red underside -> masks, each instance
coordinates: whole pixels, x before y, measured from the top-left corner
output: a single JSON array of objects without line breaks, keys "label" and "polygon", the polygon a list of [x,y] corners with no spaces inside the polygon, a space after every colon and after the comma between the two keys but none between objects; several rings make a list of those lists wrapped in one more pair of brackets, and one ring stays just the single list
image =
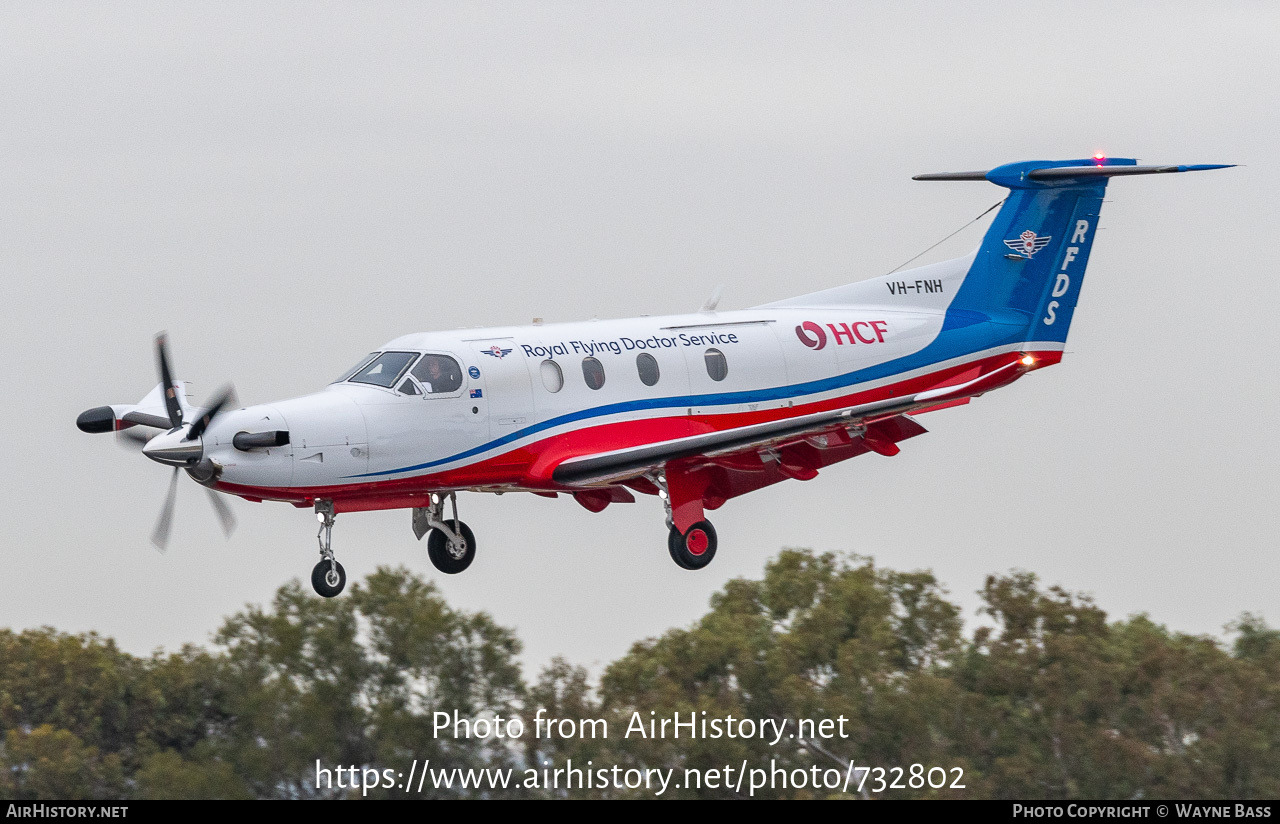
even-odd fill
[{"label": "red underside", "polygon": [[[345,512],[427,506],[430,491],[478,487],[513,487],[546,492],[569,492],[590,511],[599,511],[612,502],[631,502],[634,496],[620,487],[586,490],[565,487],[552,481],[552,473],[560,463],[570,458],[805,415],[965,383],[1019,359],[1024,353],[1012,351],[896,383],[794,407],[714,415],[676,416],[607,423],[553,435],[469,465],[434,474],[320,487],[294,488],[256,487],[220,482],[217,489],[252,500],[279,500],[310,507],[318,498],[332,500],[336,512]],[[672,493],[672,500],[696,501],[697,510],[718,508],[724,501],[788,478],[808,481],[823,467],[869,451],[896,455],[896,443],[925,431],[908,418],[898,416],[870,424],[866,438],[850,440],[840,427],[823,438],[813,438],[778,449],[777,460],[761,461],[754,451],[717,459],[687,459],[667,468],[669,484],[673,474],[687,476],[689,495]],[[1034,369],[1054,364],[1061,360],[1061,352],[1034,352]],[[650,483],[627,483],[646,495],[658,492]],[[686,517],[676,517],[677,522],[693,523]],[[932,408],[953,405],[955,400]]]}]

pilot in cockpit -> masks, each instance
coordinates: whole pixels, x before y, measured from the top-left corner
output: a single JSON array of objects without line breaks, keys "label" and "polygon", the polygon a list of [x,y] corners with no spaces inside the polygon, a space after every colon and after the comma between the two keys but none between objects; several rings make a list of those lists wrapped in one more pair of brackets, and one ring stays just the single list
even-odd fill
[{"label": "pilot in cockpit", "polygon": [[422,385],[425,392],[431,394],[454,392],[461,386],[461,375],[454,361],[448,357],[428,354],[424,356],[418,367],[414,369],[414,375]]}]

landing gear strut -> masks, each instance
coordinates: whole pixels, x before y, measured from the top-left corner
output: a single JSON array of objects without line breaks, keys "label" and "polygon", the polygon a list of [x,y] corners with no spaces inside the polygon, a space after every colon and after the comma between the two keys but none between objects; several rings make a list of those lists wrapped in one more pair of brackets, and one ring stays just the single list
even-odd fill
[{"label": "landing gear strut", "polygon": [[[648,478],[659,487],[659,493],[664,505],[669,532],[668,547],[671,558],[679,567],[689,570],[698,570],[707,566],[714,558],[719,543],[713,525],[703,517],[701,490],[697,488],[697,498],[691,498],[689,484],[682,479],[676,485],[676,491],[669,488],[666,473],[654,473]],[[673,504],[673,494],[678,495],[680,499]],[[682,521],[686,522],[684,530],[680,528]]]},{"label": "landing gear strut", "polygon": [[[457,518],[456,493],[451,492],[446,496],[432,494],[430,506],[413,509],[413,529],[420,540],[426,534],[428,557],[437,569],[446,574],[457,574],[468,568],[475,557],[476,542],[472,530]],[[445,497],[450,501],[453,518],[447,521],[443,518]]]},{"label": "landing gear strut", "polygon": [[317,501],[314,507],[321,525],[317,536],[321,560],[313,569],[311,578],[313,587],[318,594],[327,598],[335,597],[343,591],[346,581],[345,569],[337,562],[331,546],[331,534],[335,519],[332,501]]}]

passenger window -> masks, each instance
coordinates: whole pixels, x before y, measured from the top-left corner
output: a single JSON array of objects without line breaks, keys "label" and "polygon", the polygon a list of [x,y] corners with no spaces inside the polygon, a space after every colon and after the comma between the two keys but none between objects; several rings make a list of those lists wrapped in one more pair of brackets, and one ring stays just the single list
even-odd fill
[{"label": "passenger window", "polygon": [[597,359],[593,357],[583,358],[582,367],[585,383],[593,390],[598,390],[602,388],[605,382],[605,372],[602,363]]},{"label": "passenger window", "polygon": [[551,393],[557,393],[563,388],[564,382],[563,372],[560,366],[553,360],[548,359],[543,361],[540,366],[540,373],[543,384],[547,391]]},{"label": "passenger window", "polygon": [[418,357],[417,353],[409,352],[385,352],[353,375],[349,380],[354,383],[361,383],[379,386],[387,388],[394,386],[407,367]]},{"label": "passenger window", "polygon": [[426,354],[414,368],[412,374],[422,386],[427,394],[453,393],[459,390],[462,384],[462,372],[457,362],[452,358],[444,355]]},{"label": "passenger window", "polygon": [[659,381],[660,375],[659,365],[656,360],[651,354],[645,353],[641,353],[637,355],[636,361],[637,371],[642,382],[647,386],[653,386]]},{"label": "passenger window", "polygon": [[400,386],[399,390],[402,394],[409,395],[421,395],[422,393],[412,379],[406,378]]},{"label": "passenger window", "polygon": [[704,356],[707,372],[710,378],[715,381],[720,381],[724,380],[728,373],[728,368],[727,361],[723,353],[719,349],[711,348],[706,351]]}]

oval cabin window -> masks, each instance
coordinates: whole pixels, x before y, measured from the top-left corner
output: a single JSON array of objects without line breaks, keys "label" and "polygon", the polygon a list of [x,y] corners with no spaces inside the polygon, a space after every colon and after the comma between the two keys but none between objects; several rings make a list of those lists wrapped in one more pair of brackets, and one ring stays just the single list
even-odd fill
[{"label": "oval cabin window", "polygon": [[593,390],[598,390],[602,388],[605,382],[605,372],[602,363],[597,359],[593,357],[583,358],[582,367],[585,383]]},{"label": "oval cabin window", "polygon": [[727,377],[728,371],[727,361],[724,354],[719,349],[711,348],[706,351],[704,356],[707,372],[710,378],[715,381],[722,381]]},{"label": "oval cabin window", "polygon": [[637,355],[636,361],[637,371],[642,382],[647,386],[653,386],[659,381],[660,375],[659,365],[656,360],[651,354],[645,353],[641,353]]},{"label": "oval cabin window", "polygon": [[559,365],[555,361],[547,359],[543,361],[540,366],[540,372],[542,381],[547,391],[551,393],[556,393],[560,391],[564,384],[564,380],[563,373]]}]

